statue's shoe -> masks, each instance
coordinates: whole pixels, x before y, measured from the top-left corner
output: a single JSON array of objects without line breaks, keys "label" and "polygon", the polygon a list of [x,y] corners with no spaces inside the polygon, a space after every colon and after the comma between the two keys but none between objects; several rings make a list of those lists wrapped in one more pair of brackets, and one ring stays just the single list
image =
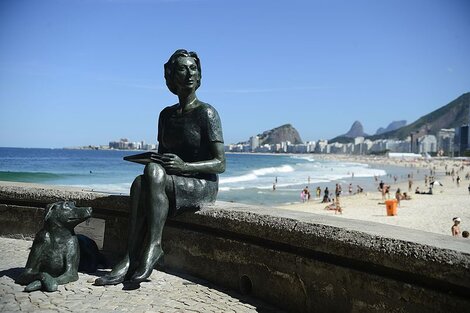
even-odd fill
[{"label": "statue's shoe", "polygon": [[126,274],[125,273],[121,275],[110,276],[106,275],[107,276],[100,277],[95,280],[94,285],[99,286],[112,285],[116,285],[121,283],[124,282]]},{"label": "statue's shoe", "polygon": [[158,263],[159,267],[163,267],[164,254],[162,250],[159,256],[155,258],[153,262],[147,266],[143,268],[139,267],[136,271],[132,276],[130,280],[132,282],[136,283],[140,283],[146,280],[151,274],[154,268]]}]

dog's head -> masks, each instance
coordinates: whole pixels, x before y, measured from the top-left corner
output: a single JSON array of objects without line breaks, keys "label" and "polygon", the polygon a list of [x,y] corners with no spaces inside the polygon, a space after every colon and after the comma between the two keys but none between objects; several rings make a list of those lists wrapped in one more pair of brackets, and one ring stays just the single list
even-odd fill
[{"label": "dog's head", "polygon": [[91,217],[92,209],[91,207],[76,207],[74,202],[68,201],[60,201],[47,205],[46,211],[44,220],[45,224],[53,224],[61,226],[72,230],[75,226]]}]

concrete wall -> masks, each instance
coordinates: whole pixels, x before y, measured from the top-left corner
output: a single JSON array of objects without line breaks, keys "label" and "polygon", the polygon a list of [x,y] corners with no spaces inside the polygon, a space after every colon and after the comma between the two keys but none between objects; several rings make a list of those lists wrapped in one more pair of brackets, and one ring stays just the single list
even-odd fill
[{"label": "concrete wall", "polygon": [[[186,213],[168,220],[164,232],[165,263],[168,267],[204,278],[217,284],[251,294],[291,312],[432,312],[467,311],[470,306],[470,242],[463,239],[374,223],[349,220],[342,218],[220,202],[193,213]],[[126,247],[122,244],[127,234],[127,197],[84,192],[77,190],[36,185],[0,183],[0,236],[31,236],[41,227],[42,209],[48,203],[63,199],[74,200],[79,205],[93,206],[94,216],[106,219],[104,250],[109,254],[119,254]]]}]

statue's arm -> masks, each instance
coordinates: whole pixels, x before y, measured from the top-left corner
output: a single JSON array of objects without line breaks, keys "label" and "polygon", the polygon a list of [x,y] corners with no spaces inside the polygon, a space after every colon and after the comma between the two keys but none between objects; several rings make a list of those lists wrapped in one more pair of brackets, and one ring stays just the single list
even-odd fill
[{"label": "statue's arm", "polygon": [[222,142],[212,142],[209,146],[212,155],[214,156],[213,159],[209,160],[194,162],[191,163],[187,162],[185,163],[184,172],[189,173],[202,173],[219,174],[225,171],[226,162],[225,157],[224,146]]},{"label": "statue's arm", "polygon": [[175,154],[167,153],[162,156],[160,162],[156,161],[164,166],[166,170],[170,171],[170,173],[183,174],[208,173],[206,174],[219,174],[225,171],[226,162],[225,157],[224,146],[222,142],[212,142],[209,144],[209,148],[213,157],[212,159],[202,161],[194,162],[185,162]]}]

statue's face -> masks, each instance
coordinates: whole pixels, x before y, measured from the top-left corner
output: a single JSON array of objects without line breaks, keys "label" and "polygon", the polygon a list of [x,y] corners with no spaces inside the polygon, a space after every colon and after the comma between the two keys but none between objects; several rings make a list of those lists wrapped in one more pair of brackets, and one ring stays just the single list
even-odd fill
[{"label": "statue's face", "polygon": [[189,89],[194,91],[197,87],[197,83],[199,76],[199,72],[195,60],[191,57],[180,57],[175,65],[174,82],[177,88],[178,92],[182,90],[187,90]]}]

